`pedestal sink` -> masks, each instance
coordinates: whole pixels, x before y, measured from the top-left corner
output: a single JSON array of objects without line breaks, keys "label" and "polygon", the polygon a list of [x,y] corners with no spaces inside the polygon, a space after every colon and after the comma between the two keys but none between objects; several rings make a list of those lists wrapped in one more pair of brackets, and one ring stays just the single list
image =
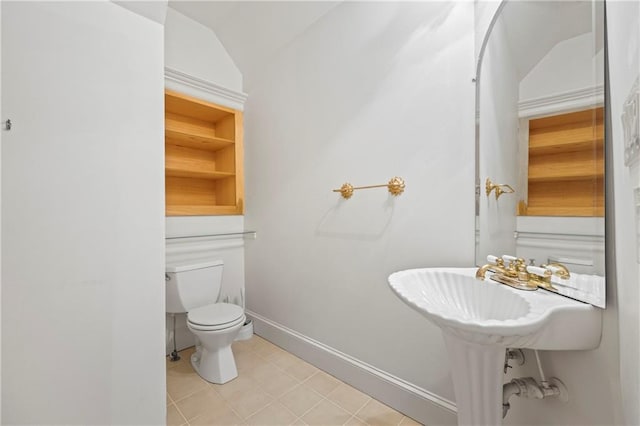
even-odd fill
[{"label": "pedestal sink", "polygon": [[502,403],[503,365],[506,348],[524,348],[550,350],[576,350],[593,349],[598,346],[601,334],[601,309],[544,290],[532,291],[521,291],[487,279],[478,281],[475,277],[476,268],[425,268],[401,271],[391,274],[388,280],[391,288],[400,299],[442,329],[445,344],[450,354],[452,375],[457,403],[459,425],[500,425],[502,421]]}]

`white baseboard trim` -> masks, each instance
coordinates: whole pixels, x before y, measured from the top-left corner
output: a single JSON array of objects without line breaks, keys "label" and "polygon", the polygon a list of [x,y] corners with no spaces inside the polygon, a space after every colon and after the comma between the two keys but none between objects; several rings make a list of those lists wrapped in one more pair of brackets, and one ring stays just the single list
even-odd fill
[{"label": "white baseboard trim", "polygon": [[254,321],[254,333],[268,340],[352,386],[423,424],[434,425],[457,425],[457,417],[455,404],[410,383],[301,334],[251,311],[247,310],[246,315]]}]

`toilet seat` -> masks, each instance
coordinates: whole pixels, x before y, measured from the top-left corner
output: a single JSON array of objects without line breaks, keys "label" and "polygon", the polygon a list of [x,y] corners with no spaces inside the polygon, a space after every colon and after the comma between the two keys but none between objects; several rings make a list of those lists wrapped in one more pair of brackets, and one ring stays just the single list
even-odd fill
[{"label": "toilet seat", "polygon": [[188,325],[195,330],[210,331],[221,330],[233,327],[244,322],[245,317],[243,309],[237,305],[226,303],[215,303],[191,310],[187,315]]}]

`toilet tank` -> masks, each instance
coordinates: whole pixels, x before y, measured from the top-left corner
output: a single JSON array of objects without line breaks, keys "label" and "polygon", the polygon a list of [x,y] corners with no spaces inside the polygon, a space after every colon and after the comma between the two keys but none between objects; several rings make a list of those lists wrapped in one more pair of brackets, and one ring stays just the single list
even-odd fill
[{"label": "toilet tank", "polygon": [[170,264],[166,265],[166,313],[183,313],[195,308],[217,302],[220,293],[223,267],[223,260],[207,261]]}]

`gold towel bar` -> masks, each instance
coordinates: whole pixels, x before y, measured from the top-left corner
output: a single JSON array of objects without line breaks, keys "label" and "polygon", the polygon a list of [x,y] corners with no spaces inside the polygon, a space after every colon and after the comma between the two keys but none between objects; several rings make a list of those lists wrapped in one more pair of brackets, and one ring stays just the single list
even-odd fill
[{"label": "gold towel bar", "polygon": [[355,187],[349,183],[343,184],[340,189],[334,189],[333,192],[340,192],[344,199],[349,199],[353,194],[354,190],[374,188],[383,187],[387,187],[389,192],[390,193],[395,196],[399,195],[403,193],[405,188],[405,184],[404,180],[400,177],[394,177],[386,184],[375,185]]}]

